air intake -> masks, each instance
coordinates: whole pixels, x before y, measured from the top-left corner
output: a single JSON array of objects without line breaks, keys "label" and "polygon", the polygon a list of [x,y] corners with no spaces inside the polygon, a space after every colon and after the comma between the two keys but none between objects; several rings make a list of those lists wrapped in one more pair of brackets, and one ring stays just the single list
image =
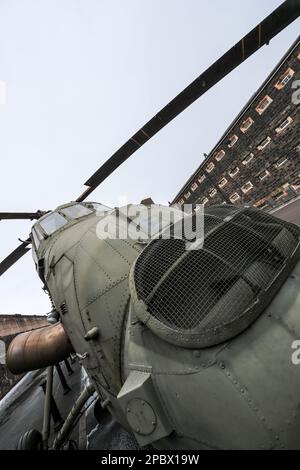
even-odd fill
[{"label": "air intake", "polygon": [[[274,296],[294,266],[299,256],[300,228],[294,225],[252,208],[237,206],[224,205],[207,208],[204,215],[204,241],[201,248],[196,250],[186,250],[185,239],[159,239],[151,241],[137,259],[132,268],[130,285],[134,309],[138,317],[151,329],[166,340],[174,344],[190,348],[211,346],[230,339],[248,327],[261,313]],[[195,218],[195,214],[188,217]]]}]

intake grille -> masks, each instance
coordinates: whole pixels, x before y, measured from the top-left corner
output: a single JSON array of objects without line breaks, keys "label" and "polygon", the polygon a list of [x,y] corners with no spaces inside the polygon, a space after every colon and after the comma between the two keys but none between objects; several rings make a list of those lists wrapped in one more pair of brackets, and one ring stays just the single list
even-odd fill
[{"label": "intake grille", "polygon": [[196,250],[186,250],[185,239],[162,239],[152,240],[137,259],[131,274],[131,288],[137,315],[153,330],[168,341],[188,347],[204,347],[219,343],[239,333],[255,320],[270,301],[293,267],[299,255],[300,228],[294,225],[252,208],[222,205],[208,208],[204,215],[204,242],[201,248]]}]

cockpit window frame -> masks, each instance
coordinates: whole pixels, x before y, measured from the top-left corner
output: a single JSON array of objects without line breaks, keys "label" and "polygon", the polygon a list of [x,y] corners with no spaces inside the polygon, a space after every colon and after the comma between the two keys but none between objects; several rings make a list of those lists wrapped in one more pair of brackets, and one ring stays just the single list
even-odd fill
[{"label": "cockpit window frame", "polygon": [[[85,203],[74,202],[73,204],[66,205],[49,212],[39,219],[33,226],[31,231],[32,235],[32,239],[35,250],[37,252],[40,246],[41,242],[45,240],[53,235],[62,229],[67,228],[71,224],[91,215],[97,215],[97,209],[94,204],[107,208],[107,212],[114,210],[114,209],[100,203],[95,203],[91,202]],[[41,224],[45,218],[46,219],[55,213],[61,216],[67,222],[50,234],[45,230]],[[85,209],[89,210],[91,212],[76,218],[72,218],[63,212],[63,210],[74,206],[81,206]],[[37,240],[34,239],[36,235]]]},{"label": "cockpit window frame", "polygon": [[[38,227],[42,230],[45,235],[44,239],[45,238],[49,238],[47,237],[51,236],[59,230],[67,225],[69,222],[68,218],[59,212],[59,210],[54,210],[56,211],[52,211],[48,214],[42,218],[38,221]],[[44,228],[42,224],[43,222],[51,217],[55,216],[53,215],[58,215],[60,218],[65,220],[65,224],[61,225],[51,232],[50,233]]]},{"label": "cockpit window frame", "polygon": [[[79,203],[77,203],[64,207],[58,209],[58,213],[62,215],[70,221],[78,220],[84,217],[86,217],[94,213],[95,211],[95,209],[91,208]],[[75,207],[80,207],[89,212],[75,217],[63,211],[69,211],[67,210],[71,209]]]}]

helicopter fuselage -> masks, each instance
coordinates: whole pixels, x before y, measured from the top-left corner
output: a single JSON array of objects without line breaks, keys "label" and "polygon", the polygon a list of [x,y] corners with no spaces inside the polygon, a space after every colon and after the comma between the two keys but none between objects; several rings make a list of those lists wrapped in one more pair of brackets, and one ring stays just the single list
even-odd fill
[{"label": "helicopter fuselage", "polygon": [[[300,338],[299,298],[300,278],[300,263],[295,261],[291,271],[277,293],[256,320],[229,339],[207,347],[185,347],[156,332],[151,326],[151,321],[142,321],[138,309],[139,300],[133,300],[133,271],[138,258],[147,246],[143,240],[101,238],[98,228],[99,221],[108,215],[92,213],[67,224],[41,242],[35,254],[37,269],[47,288],[69,338],[99,396],[102,403],[122,425],[133,432],[140,445],[150,445],[164,449],[210,449],[299,448],[300,422],[299,405],[300,373],[292,361],[293,342]],[[181,291],[183,301],[186,293]]]}]

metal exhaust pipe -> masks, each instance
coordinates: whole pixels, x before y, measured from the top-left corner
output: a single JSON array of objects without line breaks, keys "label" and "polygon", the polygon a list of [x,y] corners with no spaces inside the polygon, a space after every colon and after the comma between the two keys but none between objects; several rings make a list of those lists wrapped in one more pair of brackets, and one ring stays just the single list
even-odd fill
[{"label": "metal exhaust pipe", "polygon": [[53,365],[67,358],[70,353],[74,352],[73,348],[61,322],[55,324],[20,334],[13,339],[8,348],[6,356],[6,363],[9,370],[14,374],[19,374],[33,370],[39,369]]}]

